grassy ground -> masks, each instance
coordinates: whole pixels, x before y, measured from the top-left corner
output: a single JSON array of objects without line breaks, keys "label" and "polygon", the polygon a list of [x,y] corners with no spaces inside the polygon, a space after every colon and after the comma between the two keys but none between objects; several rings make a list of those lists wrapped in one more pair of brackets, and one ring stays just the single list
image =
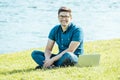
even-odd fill
[{"label": "grassy ground", "polygon": [[[0,80],[120,80],[120,39],[115,39],[113,40],[106,40],[91,42],[86,42],[85,45],[85,53],[88,54],[97,53],[101,54],[100,65],[95,67],[82,67],[84,68],[76,67],[59,68],[47,70],[44,69],[40,70],[34,70],[34,67],[38,64],[35,64],[33,60],[31,58],[31,53],[34,49],[29,50],[20,52],[18,52],[11,54],[0,54]],[[40,50],[45,50],[41,48]],[[55,49],[54,52],[56,51],[56,48],[53,49]]]}]

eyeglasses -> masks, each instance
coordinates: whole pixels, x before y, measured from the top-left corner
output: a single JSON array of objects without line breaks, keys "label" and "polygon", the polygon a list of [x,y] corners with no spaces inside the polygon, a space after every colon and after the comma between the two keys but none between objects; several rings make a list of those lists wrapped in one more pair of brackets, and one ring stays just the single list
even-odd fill
[{"label": "eyeglasses", "polygon": [[59,15],[59,18],[70,18],[70,16],[67,16]]}]

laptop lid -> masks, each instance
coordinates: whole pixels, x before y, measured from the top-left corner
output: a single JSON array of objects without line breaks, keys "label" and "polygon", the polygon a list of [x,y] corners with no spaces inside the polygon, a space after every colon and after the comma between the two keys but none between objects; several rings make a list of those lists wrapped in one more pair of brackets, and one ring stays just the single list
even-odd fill
[{"label": "laptop lid", "polygon": [[82,67],[88,67],[95,66],[99,65],[100,58],[100,54],[87,54],[83,55],[79,55],[79,60],[77,66]]}]

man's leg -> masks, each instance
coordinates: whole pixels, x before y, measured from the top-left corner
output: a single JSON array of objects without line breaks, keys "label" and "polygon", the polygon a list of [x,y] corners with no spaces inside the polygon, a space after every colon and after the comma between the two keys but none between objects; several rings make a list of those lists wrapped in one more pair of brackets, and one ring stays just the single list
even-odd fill
[{"label": "man's leg", "polygon": [[33,59],[39,66],[39,67],[43,68],[42,67],[44,63],[43,61],[45,60],[44,52],[35,50],[36,51],[33,51],[31,55]]},{"label": "man's leg", "polygon": [[73,53],[68,52],[64,54],[59,60],[54,63],[54,65],[59,67],[60,66],[74,66],[77,62],[78,64],[78,57]]},{"label": "man's leg", "polygon": [[[33,51],[31,55],[33,59],[39,66],[36,67],[36,69],[42,68],[44,63],[43,61],[45,60],[44,52],[35,50],[36,51]],[[51,58],[55,56],[56,56],[56,54],[52,54],[51,57]]]}]

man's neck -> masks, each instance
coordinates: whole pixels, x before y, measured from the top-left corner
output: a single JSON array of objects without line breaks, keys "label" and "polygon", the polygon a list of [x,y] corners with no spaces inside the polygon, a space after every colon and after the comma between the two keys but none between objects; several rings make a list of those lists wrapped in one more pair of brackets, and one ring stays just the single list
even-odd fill
[{"label": "man's neck", "polygon": [[65,32],[67,30],[68,26],[60,26],[62,27],[62,31]]}]

